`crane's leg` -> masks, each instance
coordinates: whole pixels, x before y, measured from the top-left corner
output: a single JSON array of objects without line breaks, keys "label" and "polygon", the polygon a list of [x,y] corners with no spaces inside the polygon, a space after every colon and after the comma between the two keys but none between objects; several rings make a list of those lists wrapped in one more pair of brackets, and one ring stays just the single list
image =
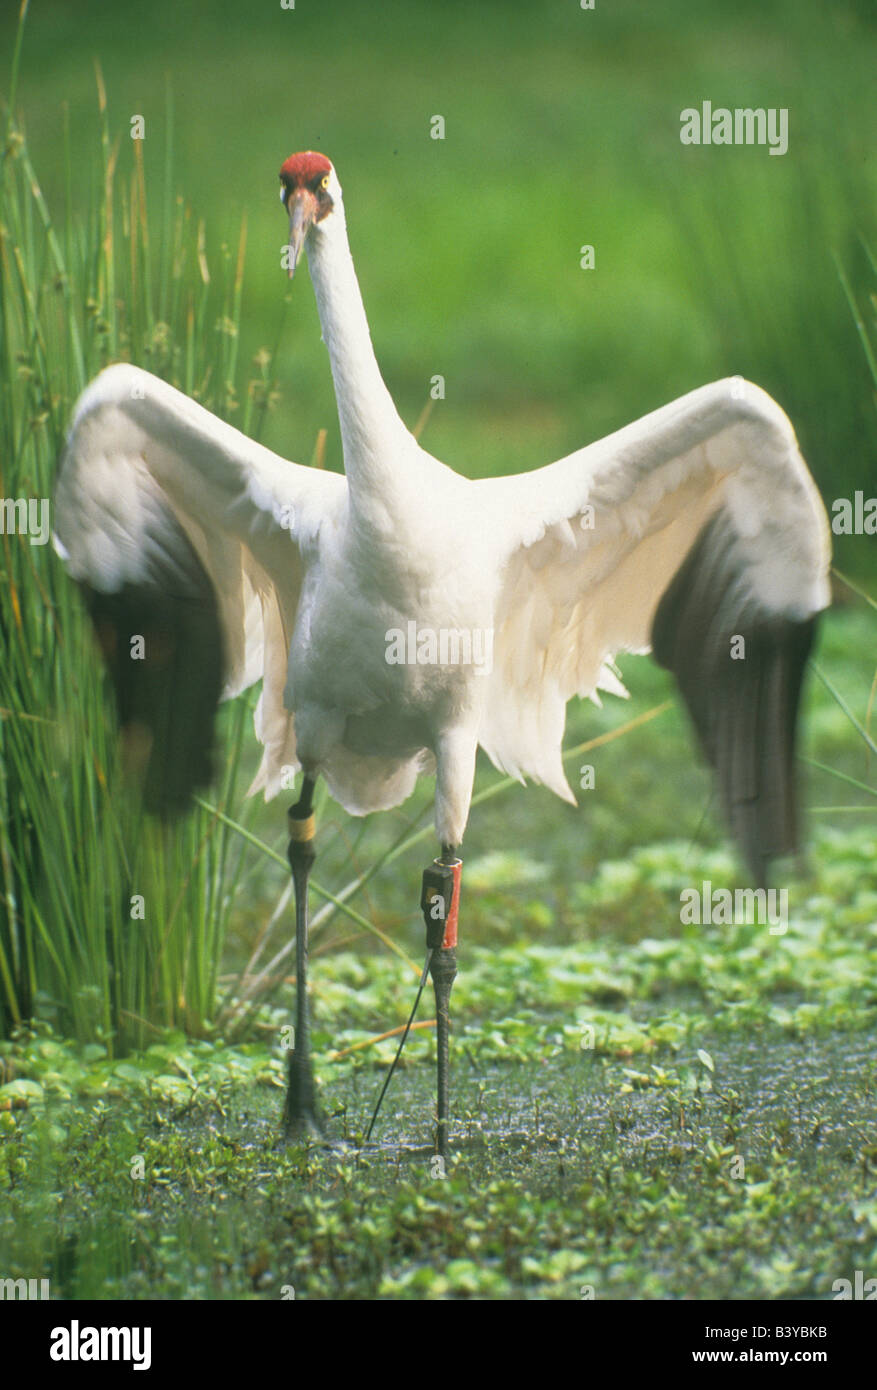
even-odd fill
[{"label": "crane's leg", "polygon": [[316,1100],[310,1049],[310,1024],[307,985],[308,938],[308,882],[315,855],[313,847],[315,828],[312,808],[315,780],[305,776],[299,801],[287,812],[290,835],[288,854],[294,884],[296,943],[296,1008],[294,1046],[289,1058],[289,1079],[284,1114],[284,1134],[291,1140],[324,1139],[325,1135]]},{"label": "crane's leg", "polygon": [[462,862],[457,855],[454,846],[444,845],[441,856],[424,873],[421,903],[427,928],[427,947],[430,952],[429,967],[434,987],[436,1006],[437,1070],[437,1112],[436,1151],[443,1159],[447,1157],[449,1136],[449,1004],[451,991],[457,972],[457,926],[461,881]]}]

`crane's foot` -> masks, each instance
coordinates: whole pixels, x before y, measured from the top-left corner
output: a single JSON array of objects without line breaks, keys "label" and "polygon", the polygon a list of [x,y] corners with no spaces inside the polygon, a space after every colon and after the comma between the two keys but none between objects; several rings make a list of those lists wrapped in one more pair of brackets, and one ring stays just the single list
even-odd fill
[{"label": "crane's foot", "polygon": [[303,1066],[297,1050],[293,1050],[289,1055],[288,1076],[288,1086],[284,1108],[283,1123],[284,1138],[289,1142],[309,1142],[324,1143],[328,1140],[316,1100],[313,1073],[309,1057]]},{"label": "crane's foot", "polygon": [[[383,1101],[414,1019],[428,973],[432,975],[436,997],[438,1057],[437,1141],[434,1150],[443,1161],[448,1151],[448,1101],[449,1001],[452,984],[457,972],[456,954],[457,920],[462,863],[451,847],[443,846],[442,858],[436,860],[424,871],[421,896],[421,906],[426,927],[426,962],[414,1003],[393,1061],[385,1079],[365,1136],[365,1145],[369,1146],[373,1129]],[[396,1150],[417,1151],[405,1144]]]},{"label": "crane's foot", "polygon": [[294,1048],[289,1057],[288,1085],[283,1118],[283,1137],[289,1142],[326,1142],[326,1134],[317,1104],[310,1048],[310,1020],[307,984],[308,948],[308,881],[315,858],[313,846],[315,828],[312,808],[314,785],[313,779],[305,777],[301,798],[288,812],[290,836],[288,856],[293,878],[295,903],[296,947],[296,1006]]},{"label": "crane's foot", "polygon": [[331,1144],[318,1112],[314,1110],[301,1109],[287,1101],[284,1112],[282,1139],[284,1144],[313,1144],[330,1148]]},{"label": "crane's foot", "polygon": [[421,903],[427,930],[427,947],[431,952],[429,968],[434,987],[436,1008],[437,1075],[436,1135],[435,1152],[443,1159],[447,1159],[449,1146],[449,1051],[450,1029],[449,1004],[452,987],[457,974],[457,931],[462,865],[452,846],[443,846],[442,855],[424,873]]},{"label": "crane's foot", "polygon": [[450,1032],[449,1003],[452,986],[457,973],[457,960],[455,948],[441,948],[434,953],[430,967],[430,972],[434,988],[436,1007],[437,1077],[436,1133],[435,1152],[444,1159],[448,1157],[449,1137],[449,1048]]},{"label": "crane's foot", "polygon": [[281,1146],[290,1145],[317,1145],[323,1148],[335,1148],[333,1142],[329,1140],[318,1116],[312,1112],[292,1115],[285,1115]]}]

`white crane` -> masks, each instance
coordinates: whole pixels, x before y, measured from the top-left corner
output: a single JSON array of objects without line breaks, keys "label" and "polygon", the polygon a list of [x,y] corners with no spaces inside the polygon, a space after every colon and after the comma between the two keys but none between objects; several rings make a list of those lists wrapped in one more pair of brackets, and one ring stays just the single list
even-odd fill
[{"label": "white crane", "polygon": [[[281,198],[289,219],[288,274],[306,251],[335,386],[346,477],[302,467],[258,445],[161,380],[131,365],[111,365],[90,384],[77,403],[56,493],[56,541],[72,576],[83,586],[114,681],[129,752],[142,767],[146,805],[164,814],[183,807],[210,775],[213,714],[219,700],[263,680],[255,724],[265,754],[252,789],[276,795],[284,767],[303,770],[301,798],[289,813],[296,906],[298,1012],[284,1122],[291,1135],[322,1135],[310,1064],[306,978],[308,876],[313,857],[312,794],[319,775],[342,807],[357,815],[396,806],[410,794],[420,773],[436,769],[435,826],[442,854],[425,876],[425,905],[439,1022],[438,1148],[447,1148],[447,1003],[454,972],[460,859],[479,743],[500,770],[544,784],[574,804],[560,759],[566,702],[602,689],[625,694],[611,660],[616,652],[649,650],[677,679],[718,784],[727,820],[753,876],[761,883],[768,860],[795,848],[794,743],[799,694],[816,615],[829,604],[829,531],[825,511],[785,413],[764,391],[735,377],[706,385],[559,461],[530,473],[471,482],[426,453],[403,424],[379,372],[349,248],[341,188],[331,161],[319,153],[292,154],[281,167]],[[133,634],[145,637],[145,661],[129,659]]]}]

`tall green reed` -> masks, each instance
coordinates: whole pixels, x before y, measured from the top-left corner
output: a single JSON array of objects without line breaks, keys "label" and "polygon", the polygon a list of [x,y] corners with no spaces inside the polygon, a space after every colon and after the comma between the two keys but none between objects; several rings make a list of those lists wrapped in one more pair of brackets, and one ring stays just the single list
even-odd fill
[{"label": "tall green reed", "polygon": [[[36,1014],[54,1018],[66,1033],[121,1049],[144,1042],[153,1030],[173,1024],[197,1035],[211,1027],[225,930],[241,871],[245,843],[215,816],[200,808],[176,826],[164,827],[144,815],[121,781],[111,703],[83,605],[53,551],[7,522],[0,540],[0,1034]],[[245,227],[236,246],[207,255],[205,229],[174,191],[172,150],[168,141],[158,216],[148,204],[142,142],[112,134],[101,75],[97,72],[98,138],[91,161],[74,158],[64,132],[64,183],[45,195],[14,109],[21,31],[15,52],[0,174],[0,498],[52,499],[54,472],[74,400],[89,378],[109,361],[128,358],[155,371],[251,432],[259,427],[271,389],[271,352],[261,353],[252,378],[239,398],[238,330],[244,267]],[[249,699],[244,696],[223,710],[221,736],[226,755],[215,804],[222,813],[236,800]],[[73,212],[74,169],[78,184],[90,183],[93,195],[84,217]]]}]

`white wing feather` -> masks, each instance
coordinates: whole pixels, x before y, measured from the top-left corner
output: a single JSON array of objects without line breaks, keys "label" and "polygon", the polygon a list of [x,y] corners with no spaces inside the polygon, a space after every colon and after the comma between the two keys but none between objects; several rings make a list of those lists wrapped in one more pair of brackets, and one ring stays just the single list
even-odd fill
[{"label": "white wing feather", "polygon": [[265,677],[255,724],[266,754],[254,786],[276,783],[282,763],[296,759],[292,716],[283,703],[287,656],[298,604],[304,560],[317,545],[320,528],[335,525],[345,506],[346,484],[341,477],[288,462],[251,440],[160,379],[131,365],[115,364],[96,377],[78,401],[63,458],[55,498],[55,540],[72,576],[99,597],[154,583],[186,592],[192,564],[178,526],[206,571],[218,609],[221,630],[223,696],[231,696]]},{"label": "white wing feather", "polygon": [[526,774],[574,802],[560,759],[566,701],[573,695],[593,696],[600,688],[622,693],[611,660],[620,651],[647,651],[657,605],[709,519],[721,510],[732,530],[740,609],[750,601],[769,614],[804,620],[829,605],[829,529],[822,502],[800,455],[792,426],[779,406],[761,389],[735,377],[700,388],[564,459],[530,473],[476,483],[498,535],[504,569],[496,616],[494,661],[479,741],[499,768],[522,778]]}]

